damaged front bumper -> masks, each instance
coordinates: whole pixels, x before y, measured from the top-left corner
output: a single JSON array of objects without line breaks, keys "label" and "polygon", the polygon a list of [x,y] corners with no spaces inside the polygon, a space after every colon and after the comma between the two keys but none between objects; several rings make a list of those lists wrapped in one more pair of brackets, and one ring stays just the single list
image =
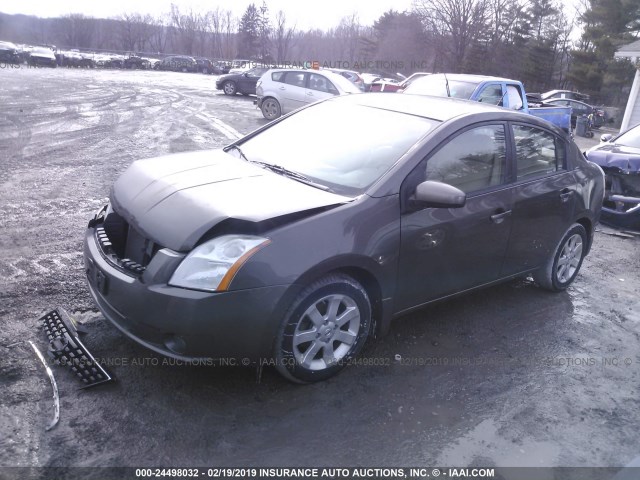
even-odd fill
[{"label": "damaged front bumper", "polygon": [[601,217],[601,222],[620,227],[634,229],[640,229],[640,172],[636,171],[627,171],[616,168],[603,168],[605,175],[606,188]]},{"label": "damaged front bumper", "polygon": [[160,354],[187,362],[208,359],[237,359],[243,362],[249,359],[255,361],[271,354],[273,335],[271,319],[288,286],[282,285],[243,290],[219,292],[203,292],[168,285],[169,280],[185,254],[164,248],[154,251],[148,260],[140,260],[145,268],[131,269],[124,268],[128,259],[117,259],[117,250],[105,236],[102,219],[98,216],[87,229],[84,242],[84,266],[91,294],[103,315],[130,339]]}]

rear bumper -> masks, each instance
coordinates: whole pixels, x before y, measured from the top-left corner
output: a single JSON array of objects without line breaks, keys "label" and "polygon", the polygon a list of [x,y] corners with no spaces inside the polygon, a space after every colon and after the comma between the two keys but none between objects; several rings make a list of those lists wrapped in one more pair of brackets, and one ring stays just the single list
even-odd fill
[{"label": "rear bumper", "polygon": [[285,285],[216,293],[203,292],[168,286],[167,282],[181,258],[157,252],[143,275],[128,274],[115,267],[105,258],[95,238],[95,229],[89,228],[86,233],[84,244],[84,265],[90,292],[104,316],[129,338],[157,353],[182,360],[232,358],[241,361],[248,358],[252,361],[270,356],[273,343],[281,318],[276,308],[289,286]]}]

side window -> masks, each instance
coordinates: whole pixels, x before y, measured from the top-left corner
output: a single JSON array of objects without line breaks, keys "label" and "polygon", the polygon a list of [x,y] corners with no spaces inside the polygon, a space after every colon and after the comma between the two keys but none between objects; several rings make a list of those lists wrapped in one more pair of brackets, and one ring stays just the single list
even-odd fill
[{"label": "side window", "polygon": [[338,94],[337,90],[330,80],[320,75],[311,73],[309,79],[309,88],[315,90],[334,94]]},{"label": "side window", "polygon": [[457,136],[446,144],[427,160],[426,167],[426,180],[431,180],[449,184],[458,188],[466,193],[477,191],[502,184],[505,171],[506,159],[506,150],[505,131],[503,125],[488,125],[471,129]]},{"label": "side window", "polygon": [[520,125],[513,125],[513,131],[516,149],[517,179],[520,180],[538,177],[548,175],[565,168],[565,151],[564,142],[551,133],[536,127]]},{"label": "side window", "polygon": [[280,72],[282,71],[278,72],[273,72],[271,75],[272,81],[277,82],[284,82],[284,80],[285,72]]},{"label": "side window", "polygon": [[492,84],[484,87],[478,97],[479,102],[487,103],[491,105],[502,106],[503,104],[503,99],[502,86],[499,84]]},{"label": "side window", "polygon": [[305,72],[286,72],[284,82],[291,85],[299,87],[304,87],[305,81],[304,76],[305,78]]}]

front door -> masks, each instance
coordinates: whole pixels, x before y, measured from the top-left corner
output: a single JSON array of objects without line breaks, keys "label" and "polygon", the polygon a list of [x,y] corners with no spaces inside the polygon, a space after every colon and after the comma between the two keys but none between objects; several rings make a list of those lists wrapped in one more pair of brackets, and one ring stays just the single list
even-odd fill
[{"label": "front door", "polygon": [[[498,279],[508,243],[512,222],[512,187],[507,184],[508,175],[506,154],[506,123],[477,125],[456,135],[418,165],[405,181],[402,187],[401,246],[395,308],[397,312]],[[424,180],[438,181],[455,186],[467,194],[466,206],[460,208],[427,208],[412,211],[411,198],[416,186]]]}]

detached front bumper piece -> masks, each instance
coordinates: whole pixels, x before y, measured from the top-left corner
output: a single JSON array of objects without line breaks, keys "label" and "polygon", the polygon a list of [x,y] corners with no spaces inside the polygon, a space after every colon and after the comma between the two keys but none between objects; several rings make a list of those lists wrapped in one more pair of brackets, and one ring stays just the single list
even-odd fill
[{"label": "detached front bumper piece", "polygon": [[82,388],[87,388],[111,381],[113,377],[99,364],[79,339],[76,327],[73,321],[63,308],[58,308],[48,313],[38,320],[43,321],[44,331],[48,338],[49,342],[48,355],[56,364],[69,366],[74,374],[83,382]]}]

